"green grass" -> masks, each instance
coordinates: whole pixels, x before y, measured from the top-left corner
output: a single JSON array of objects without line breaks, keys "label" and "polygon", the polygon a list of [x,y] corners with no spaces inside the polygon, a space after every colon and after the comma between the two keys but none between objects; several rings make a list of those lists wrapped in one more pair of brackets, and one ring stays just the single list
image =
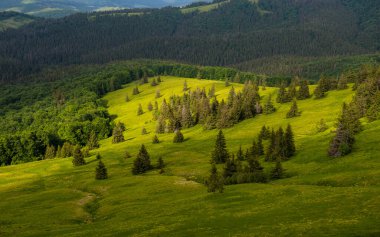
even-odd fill
[{"label": "green grass", "polygon": [[0,32],[10,28],[15,29],[19,28],[34,21],[35,20],[30,17],[26,17],[22,15],[16,15],[0,21]]},{"label": "green grass", "polygon": [[[124,134],[127,141],[119,144],[111,144],[112,138],[101,141],[101,147],[91,153],[100,152],[109,172],[109,179],[104,181],[94,181],[94,174],[96,163],[94,156],[87,158],[88,165],[81,167],[72,168],[71,159],[56,159],[0,168],[0,236],[218,236],[376,236],[380,234],[379,220],[380,216],[380,179],[379,144],[380,121],[368,123],[363,119],[364,131],[359,134],[352,155],[339,159],[327,158],[326,151],[336,119],[340,111],[342,102],[351,100],[353,92],[349,90],[329,92],[326,98],[319,100],[310,99],[297,102],[303,115],[293,119],[284,119],[290,104],[276,104],[277,112],[270,115],[261,115],[224,130],[229,150],[236,152],[239,146],[248,148],[263,124],[275,127],[292,124],[296,135],[297,155],[283,165],[286,170],[288,178],[265,184],[250,184],[227,186],[224,194],[210,194],[202,184],[191,181],[191,176],[206,176],[210,167],[209,160],[217,130],[204,131],[200,125],[183,131],[187,141],[181,144],[172,144],[173,134],[159,135],[160,144],[151,144],[156,124],[147,108],[148,102],[154,102],[155,92],[159,88],[162,96],[158,103],[174,94],[182,94],[184,78],[162,77],[164,82],[155,88],[147,84],[139,87],[142,93],[136,96],[131,93],[135,84],[126,85],[123,89],[107,94],[104,98],[109,101],[109,112],[118,116],[116,120],[124,122],[127,129]],[[130,175],[133,158],[125,159],[124,154],[127,150],[135,157],[141,144],[145,144],[154,164],[161,155],[167,164],[166,173],[162,176],[155,170],[139,176]],[[217,98],[226,98],[230,88],[225,88],[224,82],[192,79],[187,79],[189,88],[204,87],[209,88],[215,83]],[[316,134],[315,125],[323,117],[330,127],[326,132]],[[260,92],[264,100],[268,94],[277,92],[273,87]],[[140,116],[136,115],[139,102],[143,105],[145,113]],[[142,126],[146,128],[150,134],[141,135]],[[124,102],[127,94],[131,97],[131,102]],[[273,164],[262,163],[268,170]],[[237,90],[242,85],[234,85]]]},{"label": "green grass", "polygon": [[190,13],[197,11],[202,12],[200,13],[206,12],[219,8],[222,4],[226,4],[226,3],[230,2],[230,0],[226,0],[218,3],[209,4],[200,6],[184,8],[181,9],[181,12],[185,14]]}]

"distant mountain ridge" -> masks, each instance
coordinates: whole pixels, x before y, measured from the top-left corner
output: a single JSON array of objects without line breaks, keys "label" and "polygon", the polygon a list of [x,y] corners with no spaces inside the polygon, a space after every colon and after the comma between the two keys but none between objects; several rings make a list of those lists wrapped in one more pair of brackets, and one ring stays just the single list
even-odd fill
[{"label": "distant mountain ridge", "polygon": [[123,8],[160,8],[166,6],[183,6],[198,1],[196,0],[0,0],[0,11],[15,11],[25,13],[36,16],[47,17],[59,17],[78,12],[84,12],[102,10],[107,10]]}]

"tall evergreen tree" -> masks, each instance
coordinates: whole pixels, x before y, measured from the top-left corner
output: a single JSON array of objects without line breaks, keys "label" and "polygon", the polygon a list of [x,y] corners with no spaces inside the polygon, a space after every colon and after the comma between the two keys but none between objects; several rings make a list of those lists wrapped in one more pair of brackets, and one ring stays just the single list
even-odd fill
[{"label": "tall evergreen tree", "polygon": [[132,95],[133,94],[134,95],[138,95],[140,92],[137,86],[133,89]]},{"label": "tall evergreen tree", "polygon": [[184,137],[180,130],[179,129],[175,131],[175,134],[173,139],[173,143],[180,143],[184,142]]},{"label": "tall evergreen tree", "polygon": [[153,110],[153,106],[151,102],[149,102],[147,107],[148,111],[152,111]]},{"label": "tall evergreen tree", "polygon": [[284,171],[282,166],[281,161],[282,160],[278,159],[277,158],[275,166],[272,170],[271,173],[271,177],[273,180],[280,179],[284,176],[283,175]]},{"label": "tall evergreen tree", "polygon": [[160,90],[156,90],[155,98],[157,99],[161,97]]},{"label": "tall evergreen tree", "polygon": [[302,100],[310,98],[310,93],[308,83],[306,80],[302,80],[300,86],[299,90],[297,94],[297,98],[298,100]]},{"label": "tall evergreen tree", "polygon": [[156,144],[160,143],[160,142],[157,135],[155,135],[152,140],[153,145],[154,144]]},{"label": "tall evergreen tree", "polygon": [[292,130],[292,128],[290,124],[288,124],[285,134],[285,157],[289,158],[293,156],[294,155],[296,150],[294,138],[294,134]]},{"label": "tall evergreen tree", "polygon": [[87,144],[87,147],[91,150],[95,149],[99,147],[98,139],[96,134],[95,131],[91,131]]},{"label": "tall evergreen tree", "polygon": [[259,136],[258,139],[257,146],[258,154],[259,156],[264,155],[264,147],[262,141],[263,140],[261,136]]},{"label": "tall evergreen tree", "polygon": [[106,168],[104,164],[100,159],[96,168],[95,177],[96,180],[103,180],[108,178],[107,168]]},{"label": "tall evergreen tree", "polygon": [[276,110],[276,109],[273,104],[272,99],[272,97],[273,96],[269,95],[267,100],[265,104],[264,103],[263,112],[265,114],[270,114],[275,112]]},{"label": "tall evergreen tree", "polygon": [[138,116],[143,114],[144,113],[142,107],[142,106],[140,103],[138,107],[137,114]]},{"label": "tall evergreen tree", "polygon": [[76,146],[73,151],[73,160],[72,162],[74,166],[81,166],[86,164],[86,163],[83,156],[82,152],[80,148],[80,146]]},{"label": "tall evergreen tree", "polygon": [[212,154],[212,162],[215,163],[224,163],[227,159],[229,156],[229,154],[226,147],[226,141],[223,133],[222,130],[220,130],[217,136],[216,142],[215,144],[215,148]]},{"label": "tall evergreen tree", "polygon": [[288,92],[287,94],[286,88],[284,83],[282,83],[278,91],[278,94],[276,100],[277,103],[285,103],[289,101]]},{"label": "tall evergreen tree", "polygon": [[157,161],[157,167],[156,165],[157,169],[162,169],[166,166],[165,165],[163,158],[160,156]]},{"label": "tall evergreen tree", "polygon": [[130,100],[129,96],[128,95],[127,93],[125,100],[127,102],[131,101]]},{"label": "tall evergreen tree", "polygon": [[159,116],[157,123],[156,129],[156,133],[161,134],[165,132],[166,123],[162,116]]},{"label": "tall evergreen tree", "polygon": [[237,153],[237,160],[241,160],[240,161],[244,160],[244,156],[241,144]]},{"label": "tall evergreen tree", "polygon": [[314,93],[315,100],[316,99],[320,99],[324,97],[325,97],[325,93],[319,85],[315,88]]},{"label": "tall evergreen tree", "polygon": [[221,194],[224,190],[224,183],[222,178],[219,174],[216,167],[215,163],[212,163],[212,166],[210,171],[210,175],[207,180],[208,193],[209,192],[214,192],[219,191]]},{"label": "tall evergreen tree", "polygon": [[298,108],[296,100],[294,99],[291,107],[286,116],[286,118],[291,118],[295,117],[300,116],[300,111],[299,113]]},{"label": "tall evergreen tree", "polygon": [[118,122],[114,128],[113,131],[113,138],[112,143],[119,143],[125,141],[123,134],[123,132],[125,129],[124,124],[123,124],[120,122]]},{"label": "tall evergreen tree", "polygon": [[183,85],[183,91],[187,91],[189,89],[187,84],[187,80],[186,79]]},{"label": "tall evergreen tree", "polygon": [[56,155],[56,150],[54,146],[50,145],[46,147],[45,156],[44,154],[44,159],[53,159]]},{"label": "tall evergreen tree", "polygon": [[135,158],[134,163],[132,169],[132,174],[135,175],[141,174],[151,169],[150,157],[144,145],[142,145],[136,159]]}]

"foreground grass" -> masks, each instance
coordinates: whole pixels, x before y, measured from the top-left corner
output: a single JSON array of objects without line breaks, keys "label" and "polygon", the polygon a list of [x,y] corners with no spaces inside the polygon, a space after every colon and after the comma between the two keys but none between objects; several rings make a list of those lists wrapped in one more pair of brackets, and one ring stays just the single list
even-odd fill
[{"label": "foreground grass", "polygon": [[[157,100],[160,105],[163,98],[182,93],[184,78],[164,77],[164,82],[155,88],[149,85],[139,86],[141,94],[132,97],[133,84],[126,85],[124,89],[109,94],[105,97],[109,102],[109,113],[118,115],[117,119],[125,123],[127,128],[124,135],[127,141],[119,144],[111,144],[111,138],[101,141],[101,148],[92,153],[100,152],[109,172],[109,179],[104,181],[94,181],[95,157],[88,158],[86,167],[72,168],[71,159],[56,159],[0,168],[0,236],[85,236],[89,235],[102,236],[292,236],[296,235],[317,236],[375,236],[380,234],[378,223],[380,216],[380,182],[379,143],[380,122],[364,123],[364,131],[357,136],[354,152],[345,158],[332,160],[325,155],[336,118],[340,111],[342,102],[351,100],[353,94],[351,90],[329,92],[327,98],[320,100],[309,99],[298,103],[302,114],[300,118],[284,119],[290,104],[276,104],[277,112],[270,115],[261,115],[224,130],[229,150],[235,152],[240,145],[247,149],[263,124],[276,128],[291,123],[296,135],[297,155],[290,161],[284,163],[288,178],[266,184],[250,184],[227,186],[224,194],[208,194],[204,185],[191,181],[193,177],[205,177],[210,167],[209,160],[217,130],[204,131],[200,125],[183,131],[187,142],[180,144],[172,144],[173,134],[159,135],[161,143],[153,145],[151,141],[155,130],[155,122],[146,107],[149,102],[154,102],[155,90],[160,89],[162,97]],[[146,144],[154,164],[161,155],[167,164],[166,173],[161,176],[156,170],[140,176],[132,176],[130,170],[134,158],[124,159],[126,150],[135,156],[141,144]],[[187,79],[189,88],[204,87],[209,88],[215,83],[218,98],[226,98],[230,88],[226,88],[223,82]],[[329,128],[325,133],[315,133],[315,125],[322,117],[327,121]],[[267,95],[276,91],[272,87],[260,92],[264,100]],[[137,116],[137,106],[141,103],[145,112],[142,116]],[[142,126],[146,128],[150,134],[141,135]],[[131,102],[125,102],[126,93],[131,98]],[[264,164],[267,171],[274,164]],[[233,85],[238,90],[242,85]]]}]

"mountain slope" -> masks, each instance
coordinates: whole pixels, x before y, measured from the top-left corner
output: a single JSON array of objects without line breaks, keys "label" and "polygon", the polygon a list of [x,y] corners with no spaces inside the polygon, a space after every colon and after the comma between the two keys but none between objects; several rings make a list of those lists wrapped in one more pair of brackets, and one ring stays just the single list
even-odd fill
[{"label": "mountain slope", "polygon": [[[103,140],[99,149],[92,152],[87,165],[82,167],[72,167],[71,158],[48,160],[0,168],[0,208],[7,211],[0,212],[0,233],[4,236],[23,236],[38,235],[61,236],[86,236],[90,235],[113,236],[231,236],[283,236],[296,235],[319,236],[377,236],[380,232],[377,221],[380,213],[378,197],[380,193],[379,182],[379,140],[380,122],[366,123],[363,132],[358,135],[353,154],[346,157],[333,160],[327,157],[326,150],[337,115],[340,111],[342,101],[350,101],[353,93],[350,89],[329,92],[326,98],[319,100],[310,99],[298,102],[303,115],[293,119],[284,119],[290,104],[274,104],[279,110],[272,115],[260,115],[224,130],[229,151],[235,153],[241,144],[244,149],[250,147],[263,124],[276,128],[291,123],[294,129],[297,149],[296,157],[282,164],[286,170],[287,178],[265,184],[248,184],[227,186],[224,194],[209,194],[203,185],[193,181],[195,177],[203,177],[208,175],[210,154],[213,148],[217,130],[205,131],[199,125],[183,131],[186,141],[181,144],[172,144],[173,133],[160,135],[161,144],[152,144],[152,138],[155,127],[151,112],[146,112],[141,116],[136,115],[138,104],[142,104],[145,111],[148,103],[155,100],[155,90],[160,89],[163,96],[159,102],[173,94],[181,94],[185,78],[163,77],[163,82],[155,88],[147,84],[139,86],[142,94],[131,96],[135,83],[128,84],[120,90],[108,94],[103,98],[108,100],[110,113],[118,115],[118,120],[126,123],[125,142],[112,145],[111,138]],[[139,148],[144,142],[154,164],[161,155],[167,164],[164,175],[155,170],[139,176],[131,176],[131,166]],[[189,88],[204,87],[209,88],[215,83],[218,98],[227,98],[229,89],[221,82],[186,78]],[[109,171],[109,180],[94,181],[96,161],[95,156],[99,152]],[[315,133],[313,125],[323,117],[330,128],[322,133]],[[264,99],[276,89],[259,90]],[[267,163],[260,158],[266,172],[273,167],[273,163]],[[149,134],[141,136],[141,129],[144,125]],[[125,158],[126,151],[132,154],[132,158]],[[125,102],[126,94],[130,95],[131,101]],[[233,84],[237,91],[243,85]],[[35,221],[36,215],[40,221]]]},{"label": "mountain slope", "polygon": [[[183,9],[173,8],[158,10],[119,11],[107,13],[79,14],[62,19],[43,21],[17,31],[11,31],[0,35],[0,68],[4,72],[2,76],[4,80],[16,77],[15,72],[37,70],[47,65],[91,63],[102,63],[116,60],[142,58],[175,60],[205,65],[234,65],[257,59],[278,56],[311,57],[353,55],[378,52],[380,48],[379,38],[380,12],[379,0],[361,1],[338,0],[298,1],[263,0],[254,2],[246,0],[232,0],[206,12],[182,13]],[[269,63],[276,64],[275,57]]]}]

